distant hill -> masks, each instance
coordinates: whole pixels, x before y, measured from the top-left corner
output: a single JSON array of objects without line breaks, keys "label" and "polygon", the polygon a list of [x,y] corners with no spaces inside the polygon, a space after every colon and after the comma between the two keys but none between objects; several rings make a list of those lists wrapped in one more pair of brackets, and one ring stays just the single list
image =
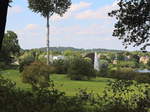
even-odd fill
[{"label": "distant hill", "polygon": [[[123,50],[119,50],[107,49],[98,48],[96,49],[82,49],[71,47],[50,47],[50,50],[55,51],[63,52],[64,51],[68,50],[79,51],[92,52],[123,52]],[[46,53],[46,48],[38,48],[35,50],[45,51]],[[32,49],[31,48],[31,50],[32,50]]]}]

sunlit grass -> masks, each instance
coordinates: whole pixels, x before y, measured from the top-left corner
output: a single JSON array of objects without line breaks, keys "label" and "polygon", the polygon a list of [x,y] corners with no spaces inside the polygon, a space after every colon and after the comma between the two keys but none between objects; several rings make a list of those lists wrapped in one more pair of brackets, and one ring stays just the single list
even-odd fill
[{"label": "sunlit grass", "polygon": [[[54,81],[55,88],[57,88],[57,89],[66,93],[66,95],[71,96],[72,96],[78,93],[80,89],[85,89],[89,92],[97,93],[98,94],[102,94],[102,92],[107,85],[109,78],[103,78],[99,77],[95,79],[93,79],[89,81],[76,81],[70,80],[66,75],[62,75],[55,74],[51,75],[51,79]],[[6,70],[1,73],[4,77],[13,81],[16,82],[16,87],[22,89],[27,90],[31,90],[31,86],[27,84],[22,83],[21,76],[21,75],[18,70]]]}]

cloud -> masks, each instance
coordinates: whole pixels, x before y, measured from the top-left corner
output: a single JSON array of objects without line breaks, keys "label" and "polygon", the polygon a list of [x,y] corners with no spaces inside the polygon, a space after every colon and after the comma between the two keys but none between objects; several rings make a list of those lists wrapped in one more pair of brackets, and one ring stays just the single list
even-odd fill
[{"label": "cloud", "polygon": [[92,4],[93,3],[85,2],[81,1],[81,2],[74,4],[71,5],[70,9],[68,9],[68,10],[63,16],[63,17],[58,16],[60,15],[56,15],[52,16],[52,20],[56,21],[60,20],[67,19],[74,16],[74,13],[83,9],[89,8]]},{"label": "cloud", "polygon": [[81,19],[81,20],[86,19],[110,19],[110,17],[108,15],[109,12],[118,8],[118,4],[117,6],[118,1],[115,1],[113,4],[104,6],[102,7],[100,7],[96,9],[95,10],[91,8],[92,4],[93,3],[87,2],[82,2],[82,1],[76,4],[73,4],[69,10],[67,10],[69,11],[65,13],[63,17],[57,16],[59,15],[54,15],[52,18],[52,20],[56,21],[58,20],[62,20],[70,18]]},{"label": "cloud", "polygon": [[81,2],[77,4],[73,4],[70,9],[71,11],[72,12],[73,12],[83,9],[90,7],[92,4],[88,2],[82,2],[81,0]]},{"label": "cloud", "polygon": [[21,13],[25,10],[20,6],[16,6],[18,5],[10,7],[9,6],[8,13],[10,15],[17,14],[20,13]]},{"label": "cloud", "polygon": [[36,30],[39,28],[39,25],[35,24],[29,24],[25,26],[27,27],[23,28],[28,31],[28,30],[30,31],[33,30],[31,31]]},{"label": "cloud", "polygon": [[95,10],[89,9],[84,11],[77,14],[76,14],[75,18],[78,19],[108,19],[111,17],[107,16],[109,15],[107,14],[113,10],[117,9],[117,2],[116,1],[111,5],[106,5],[108,6],[101,7]]}]

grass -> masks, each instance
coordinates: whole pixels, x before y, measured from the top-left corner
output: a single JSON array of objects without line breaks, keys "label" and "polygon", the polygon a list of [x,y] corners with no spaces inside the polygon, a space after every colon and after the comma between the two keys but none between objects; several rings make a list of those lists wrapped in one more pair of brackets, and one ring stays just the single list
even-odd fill
[{"label": "grass", "polygon": [[[67,96],[72,96],[79,92],[80,89],[85,89],[89,92],[97,93],[98,94],[102,94],[102,92],[107,85],[109,78],[104,78],[98,77],[95,79],[93,79],[89,81],[75,81],[71,80],[64,75],[53,74],[52,76],[51,74],[51,79],[54,81],[55,87],[56,88],[61,91],[65,92]],[[12,69],[10,70],[6,70],[1,73],[4,77],[13,81],[16,82],[16,86],[19,88],[26,90],[31,90],[31,86],[27,84],[22,83],[21,79],[21,75],[18,70],[14,70]]]}]

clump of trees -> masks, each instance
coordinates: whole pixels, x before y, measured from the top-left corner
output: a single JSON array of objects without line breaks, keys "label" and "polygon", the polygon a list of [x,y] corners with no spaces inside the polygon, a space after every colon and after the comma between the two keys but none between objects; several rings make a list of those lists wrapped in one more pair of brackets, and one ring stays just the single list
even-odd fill
[{"label": "clump of trees", "polygon": [[5,38],[4,38],[2,47],[0,55],[0,65],[2,64],[6,65],[10,65],[13,61],[15,58],[19,56],[20,52],[21,49],[19,45],[18,40],[17,34],[12,31],[7,31],[7,33],[5,33]]},{"label": "clump of trees", "polygon": [[68,77],[69,77],[73,80],[89,80],[91,78],[95,77],[95,73],[92,62],[89,58],[78,57],[74,57],[69,60],[68,73]]},{"label": "clump of trees", "polygon": [[41,62],[34,62],[30,64],[31,65],[25,67],[22,73],[22,79],[24,83],[27,83],[32,85],[32,89],[35,90],[39,88],[45,88],[51,86],[49,85],[50,83],[50,72],[51,74],[50,68],[49,66]]},{"label": "clump of trees", "polygon": [[107,72],[109,72],[107,76],[105,77],[116,78],[114,79],[125,80],[134,80],[141,83],[150,83],[150,73],[140,73],[135,71],[134,69],[130,68],[118,68],[116,69],[111,69]]}]

